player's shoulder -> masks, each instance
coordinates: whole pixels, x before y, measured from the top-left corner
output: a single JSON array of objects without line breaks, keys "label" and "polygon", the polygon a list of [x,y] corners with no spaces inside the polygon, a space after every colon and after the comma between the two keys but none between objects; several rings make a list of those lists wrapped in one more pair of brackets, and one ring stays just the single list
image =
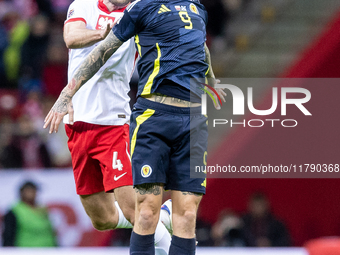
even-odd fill
[{"label": "player's shoulder", "polygon": [[145,14],[149,14],[151,9],[155,7],[156,6],[169,3],[172,1],[168,0],[137,0],[135,1],[134,1],[126,8],[127,12],[138,12],[145,11],[144,15]]},{"label": "player's shoulder", "polygon": [[194,5],[205,10],[205,8],[203,4],[198,0],[184,0],[187,1],[190,5],[190,6]]},{"label": "player's shoulder", "polygon": [[147,2],[150,2],[150,0],[136,0],[132,2],[127,6],[126,11],[128,12],[133,11],[137,9],[140,10],[144,8],[146,5],[147,7]]},{"label": "player's shoulder", "polygon": [[84,18],[88,16],[95,7],[96,9],[96,5],[98,1],[99,0],[74,0],[70,5],[68,9],[67,16],[67,20],[74,18],[78,18],[80,17]]},{"label": "player's shoulder", "polygon": [[182,6],[192,6],[193,9],[199,8],[205,10],[205,8],[203,4],[201,4],[199,0],[152,0],[154,1],[150,0],[154,3],[152,4],[161,5],[163,4],[167,6],[169,5]]},{"label": "player's shoulder", "polygon": [[169,0],[136,0],[132,2],[127,8],[128,12],[130,10],[136,9],[140,10],[145,9],[147,10],[151,8],[160,4],[164,4],[172,2]]}]

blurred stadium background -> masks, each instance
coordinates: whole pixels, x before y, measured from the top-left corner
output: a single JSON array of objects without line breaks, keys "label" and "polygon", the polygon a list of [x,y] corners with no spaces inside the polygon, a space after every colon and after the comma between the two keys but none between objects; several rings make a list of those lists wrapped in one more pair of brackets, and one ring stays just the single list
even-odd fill
[{"label": "blurred stadium background", "polygon": [[[42,128],[43,118],[66,83],[67,77],[67,51],[62,38],[63,24],[70,0],[0,0],[0,219],[18,199],[18,189],[25,180],[34,180],[39,186],[38,201],[49,208],[50,217],[57,234],[59,250],[28,250],[33,254],[71,254],[94,254],[127,254],[129,238],[129,231],[121,230],[105,232],[94,231],[75,193],[70,159],[64,129],[57,134],[49,135]],[[338,78],[340,74],[340,0],[201,0],[208,10],[209,20],[207,42],[211,50],[214,70],[217,77],[254,78],[284,77],[291,78]],[[308,254],[304,247],[309,241],[310,254],[338,254],[335,250],[340,251],[336,238],[324,240],[333,244],[333,251],[318,253],[310,241],[319,238],[340,236],[340,179],[210,179],[207,184],[208,193],[201,202],[197,229],[198,245],[215,248],[199,248],[197,254],[283,254]],[[222,165],[235,164],[246,158],[251,162],[253,158],[276,157],[282,152],[288,153],[292,145],[299,148],[299,144],[307,142],[306,137],[318,137],[310,146],[308,151],[295,149],[290,159],[310,159],[310,157],[333,160],[338,158],[340,139],[338,133],[339,120],[335,119],[334,127],[327,132],[308,130],[292,133],[288,139],[275,131],[264,130],[253,134],[244,129],[236,129],[231,132],[220,131],[212,134],[209,146],[210,156]],[[241,227],[249,213],[249,202],[256,195],[264,198],[270,209],[273,218],[282,225],[283,242],[252,243],[243,236],[245,231]],[[334,88],[327,98],[331,103],[326,107],[337,107],[339,88]],[[0,247],[0,254],[29,254],[27,250]],[[275,139],[277,146],[275,156],[270,146],[263,146],[263,151],[256,148],[267,139]],[[231,157],[221,157],[218,152],[226,145],[234,149]],[[133,104],[136,87],[137,75],[131,82],[131,104]],[[256,227],[265,229],[270,227],[270,223],[264,222]],[[257,246],[286,246],[278,248],[254,248]],[[317,155],[321,146],[325,154]],[[73,250],[78,246],[92,248]],[[257,100],[265,96],[266,90]]]}]

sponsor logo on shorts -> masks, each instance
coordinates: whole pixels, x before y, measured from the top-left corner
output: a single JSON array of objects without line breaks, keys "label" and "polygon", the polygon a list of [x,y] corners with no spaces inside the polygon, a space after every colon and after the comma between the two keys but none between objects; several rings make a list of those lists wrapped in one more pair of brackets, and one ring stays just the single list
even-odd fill
[{"label": "sponsor logo on shorts", "polygon": [[195,4],[191,3],[190,6],[191,13],[192,12],[198,14],[199,14],[198,10]]},{"label": "sponsor logo on shorts", "polygon": [[114,175],[114,181],[117,181],[126,174],[128,173],[126,172],[118,176]]},{"label": "sponsor logo on shorts", "polygon": [[150,176],[152,172],[152,168],[148,165],[144,165],[141,169],[141,173],[142,177],[146,178]]}]

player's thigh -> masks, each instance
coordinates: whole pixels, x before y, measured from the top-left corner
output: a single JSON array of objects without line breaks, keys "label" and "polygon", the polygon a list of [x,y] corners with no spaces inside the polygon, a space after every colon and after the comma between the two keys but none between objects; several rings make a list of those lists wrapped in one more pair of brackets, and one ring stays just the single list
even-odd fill
[{"label": "player's thigh", "polygon": [[131,221],[129,222],[134,222],[135,212],[135,207],[136,193],[132,185],[128,186],[125,186],[117,188],[114,191],[115,197],[125,217]]},{"label": "player's thigh", "polygon": [[143,204],[150,207],[154,207],[156,211],[157,210],[160,209],[162,203],[163,191],[163,184],[159,183],[147,183],[145,184],[137,185],[135,186],[136,194],[136,202],[137,208],[142,204]]},{"label": "player's thigh", "polygon": [[193,116],[186,116],[182,119],[187,123],[182,130],[182,134],[180,136],[179,142],[174,145],[170,157],[170,163],[169,170],[167,174],[168,180],[165,189],[205,194],[206,186],[205,172],[197,176],[194,176],[196,166],[204,166],[206,163],[206,155],[208,134],[207,132],[206,117],[199,115]]},{"label": "player's thigh", "polygon": [[89,195],[80,195],[80,199],[85,210],[88,215],[91,219],[93,221],[108,221],[112,220],[112,219],[117,212],[115,206],[114,207],[115,198],[114,193],[111,193],[100,192]]},{"label": "player's thigh", "polygon": [[172,207],[172,212],[175,214],[182,215],[186,213],[184,212],[197,212],[198,207],[203,195],[202,193],[186,192],[174,190],[171,191]]},{"label": "player's thigh", "polygon": [[73,172],[75,180],[77,193],[79,195],[87,195],[96,193],[100,192],[104,190],[103,181],[103,175],[99,164],[97,160],[93,159],[90,154],[92,149],[87,141],[91,141],[93,137],[90,131],[94,125],[92,124],[81,122],[75,122],[74,125],[65,125],[65,129],[68,136],[69,137],[68,144],[72,159]]},{"label": "player's thigh", "polygon": [[169,166],[169,158],[170,148],[165,139],[163,139],[167,129],[167,125],[163,121],[161,114],[156,110],[151,109],[141,105],[137,102],[134,107],[131,118],[130,130],[131,148],[131,155],[133,178],[133,182],[134,186],[150,183],[166,183],[166,172]]},{"label": "player's thigh", "polygon": [[174,235],[179,236],[185,238],[193,238],[195,233],[195,229],[197,213],[198,207],[203,195],[204,194],[198,193],[175,191],[171,191],[172,205],[172,210],[173,230]]},{"label": "player's thigh", "polygon": [[93,138],[91,144],[92,148],[91,155],[94,159],[98,161],[103,177],[103,185],[106,192],[110,192],[117,188],[132,185],[132,179],[131,164],[129,152],[129,125],[123,125],[121,126],[101,126],[94,130]]},{"label": "player's thigh", "polygon": [[136,222],[135,227],[136,233],[143,234],[149,234],[154,232],[159,218],[160,210],[162,202],[163,192],[163,184],[156,183],[147,184],[143,184],[135,186],[136,194]]}]

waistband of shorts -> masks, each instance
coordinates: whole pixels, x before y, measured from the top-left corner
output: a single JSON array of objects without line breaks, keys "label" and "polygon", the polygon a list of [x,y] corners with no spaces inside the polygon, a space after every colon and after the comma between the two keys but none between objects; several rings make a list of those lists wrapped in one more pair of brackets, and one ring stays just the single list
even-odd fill
[{"label": "waistband of shorts", "polygon": [[149,100],[142,97],[138,97],[137,102],[137,104],[153,109],[163,111],[169,113],[180,115],[183,114],[183,115],[187,115],[194,114],[194,115],[201,114],[201,107],[178,107],[164,104],[152,101]]}]

